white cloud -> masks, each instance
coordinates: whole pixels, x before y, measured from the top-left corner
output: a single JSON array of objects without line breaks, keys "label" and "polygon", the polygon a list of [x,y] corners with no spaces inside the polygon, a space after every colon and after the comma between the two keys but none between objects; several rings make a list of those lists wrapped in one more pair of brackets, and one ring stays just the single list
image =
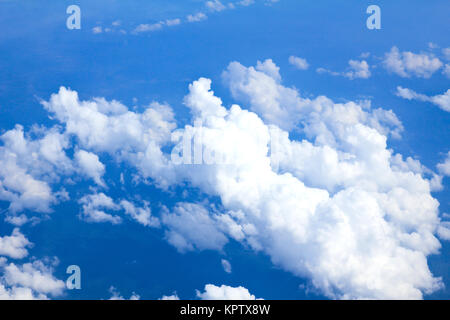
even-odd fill
[{"label": "white cloud", "polygon": [[103,30],[101,26],[97,26],[92,28],[92,33],[97,34],[99,34],[103,32]]},{"label": "white cloud", "polygon": [[[296,89],[283,86],[280,82],[281,77],[278,72],[278,67],[269,59],[262,63],[258,62],[257,66],[247,68],[236,62],[230,63],[227,69],[223,74],[224,81],[230,88],[233,97],[241,101],[262,117],[265,122],[276,125],[285,130],[289,131],[301,123],[306,126],[305,131],[312,136],[314,132],[321,131],[323,135],[316,135],[316,139],[325,140],[331,139],[332,135],[326,128],[331,127],[335,130],[343,130],[347,124],[360,122],[367,124],[383,133],[398,136],[402,130],[401,123],[392,112],[380,109],[370,110],[366,106],[368,102],[358,104],[351,102],[344,104],[335,104],[328,98],[321,96],[312,100],[301,97]],[[342,115],[342,111],[348,109],[352,112]]]},{"label": "white cloud", "polygon": [[139,207],[127,200],[122,200],[117,203],[114,200],[103,193],[96,193],[84,196],[79,201],[82,206],[82,212],[80,213],[80,217],[88,222],[93,222],[98,223],[105,222],[109,222],[113,224],[120,224],[123,219],[119,216],[107,212],[117,212],[122,211],[127,215],[140,224],[147,227],[159,227],[160,223],[159,219],[151,215],[151,210],[148,202],[144,201],[144,207]]},{"label": "white cloud", "polygon": [[105,172],[105,166],[100,162],[99,158],[96,154],[83,150],[79,150],[75,153],[74,157],[81,171],[81,173],[94,180],[96,184],[105,187],[105,183],[103,182],[102,177]]},{"label": "white cloud", "polygon": [[450,61],[450,47],[448,48],[443,48],[442,51],[443,54],[445,59],[448,61]]},{"label": "white cloud", "polygon": [[[241,228],[242,240],[253,248],[267,253],[275,264],[301,277],[309,277],[314,285],[332,298],[366,298],[379,299],[422,298],[424,293],[430,293],[442,287],[441,279],[433,277],[427,265],[427,255],[438,252],[440,244],[435,235],[439,226],[438,203],[431,195],[431,181],[425,178],[422,166],[413,161],[407,162],[387,148],[387,134],[391,131],[383,126],[384,122],[397,124],[395,114],[380,109],[371,110],[370,105],[359,105],[355,103],[337,104],[322,96],[312,101],[301,98],[296,90],[283,87],[277,80],[262,71],[231,63],[225,75],[226,83],[230,85],[233,95],[250,102],[250,107],[265,118],[274,101],[280,113],[295,114],[291,111],[292,104],[280,103],[288,91],[297,104],[306,136],[312,141],[291,141],[287,132],[266,124],[255,114],[234,105],[224,113],[219,99],[213,99],[208,80],[202,79],[192,85],[185,104],[193,111],[194,121],[200,117],[204,126],[193,129],[211,139],[204,142],[205,148],[236,157],[231,165],[198,166],[185,173],[186,179],[209,195],[220,197],[224,209]],[[204,212],[202,217],[212,232],[202,233],[202,238],[210,235],[213,242],[218,233],[211,223],[215,221],[220,226],[221,221]],[[268,155],[274,145],[278,148],[278,167],[274,167]]]},{"label": "white cloud", "polygon": [[110,214],[105,212],[105,210],[113,211],[117,211],[121,208],[116,204],[114,203],[113,199],[107,196],[103,192],[98,194],[86,195],[79,200],[79,203],[82,204],[82,212],[80,213],[80,217],[88,222],[97,223],[105,222],[109,222],[113,224],[118,224],[122,222],[122,220],[120,216]]},{"label": "white cloud", "polygon": [[28,288],[20,287],[13,287],[11,288],[1,283],[0,284],[0,300],[35,300],[39,299],[40,300],[44,300],[48,297],[43,294],[35,294],[32,289]]},{"label": "white cloud", "polygon": [[[215,13],[220,12],[225,10],[234,9],[238,6],[242,6],[246,7],[251,5],[256,2],[253,0],[240,0],[242,1],[224,3],[223,1],[219,0],[210,0],[205,2],[205,6],[210,12]],[[173,26],[183,24],[181,23],[185,22],[178,18],[168,19],[159,21],[155,23],[149,24],[148,23],[140,24],[132,30],[131,34],[138,34],[144,32],[149,32],[163,29],[166,26]],[[205,13],[201,12],[194,13],[188,14],[185,21],[191,23],[195,22],[199,22],[207,19],[208,17]],[[99,33],[103,32],[114,31],[110,29],[103,29],[99,26],[92,29],[94,33]],[[267,5],[272,5],[280,0],[266,0],[265,3]],[[122,29],[120,33],[124,34],[128,33]],[[113,23],[112,25],[116,27],[121,25]]]},{"label": "white cloud", "polygon": [[442,67],[442,63],[439,59],[428,53],[417,54],[410,52],[400,52],[396,46],[392,47],[390,52],[386,53],[383,63],[385,68],[390,72],[394,73],[402,77],[408,78],[414,76],[424,78],[429,78],[438,70]]},{"label": "white cloud", "polygon": [[10,214],[6,216],[5,221],[12,224],[16,226],[21,226],[31,221],[34,221],[36,222],[40,219],[36,219],[35,217],[30,219],[24,214],[14,214],[12,215]]},{"label": "white cloud", "polygon": [[27,209],[31,209],[40,212],[50,212],[50,204],[54,203],[56,200],[50,188],[46,182],[34,179],[31,175],[27,174],[25,170],[17,166],[12,157],[8,155],[8,159],[2,159],[2,166],[0,169],[0,176],[3,180],[0,180],[0,200],[9,201],[10,205],[9,209],[13,212],[19,212]]},{"label": "white cloud", "polygon": [[438,164],[437,167],[440,173],[446,176],[449,176],[450,178],[450,151],[449,151],[445,160],[444,161],[444,162]]},{"label": "white cloud", "polygon": [[106,152],[119,161],[127,161],[136,166],[144,177],[153,177],[161,187],[172,183],[175,178],[174,173],[168,165],[169,160],[165,157],[161,150],[162,146],[170,142],[172,130],[176,127],[172,110],[170,106],[157,103],[152,103],[142,114],[129,111],[127,107],[116,101],[109,102],[102,98],[96,98],[91,101],[79,101],[77,93],[61,86],[58,94],[53,94],[49,101],[42,101],[43,106],[59,121],[65,125],[65,135],[77,137],[78,148],[91,152]]},{"label": "white cloud", "polygon": [[190,22],[197,22],[202,21],[208,18],[207,17],[204,13],[199,12],[201,13],[192,14],[194,15],[191,14],[187,16],[187,21]]},{"label": "white cloud", "polygon": [[21,300],[42,299],[48,299],[49,296],[55,297],[59,296],[63,293],[65,286],[64,282],[55,278],[53,275],[53,265],[40,260],[37,260],[31,263],[26,263],[22,265],[18,265],[11,263],[2,262],[0,257],[0,270],[2,275],[0,277],[0,300],[4,300],[17,299]]},{"label": "white cloud", "polygon": [[428,96],[423,94],[420,94],[410,89],[398,86],[397,89],[396,95],[402,98],[409,100],[415,100],[432,103],[440,108],[445,111],[450,112],[450,88],[444,94],[432,96]]},{"label": "white cloud", "polygon": [[249,290],[241,286],[237,287],[233,287],[222,285],[220,287],[210,284],[206,284],[203,293],[197,290],[197,297],[203,300],[256,300],[254,295],[250,294]]},{"label": "white cloud", "polygon": [[[114,286],[111,286],[109,290],[111,297],[108,299],[111,300],[127,300],[121,295]],[[140,300],[140,296],[137,294],[133,292],[129,299],[126,299],[129,300]]]},{"label": "white cloud", "polygon": [[437,232],[440,238],[444,240],[450,240],[450,222],[448,221],[444,221],[446,222],[441,222],[441,223],[438,228]]},{"label": "white cloud", "polygon": [[432,50],[439,48],[440,47],[436,44],[432,42],[430,42],[428,43],[428,47],[431,51]]},{"label": "white cloud", "polygon": [[[189,86],[189,95],[183,100],[192,113],[192,123],[201,122],[202,126],[187,125],[177,130],[180,135],[185,132],[202,137],[204,149],[233,159],[228,165],[174,166],[162,151],[163,146],[170,144],[170,137],[175,126],[170,108],[155,103],[142,114],[133,112],[118,102],[101,99],[80,102],[75,92],[63,88],[44,105],[64,126],[65,134],[75,137],[79,148],[92,152],[105,152],[136,167],[142,178],[151,178],[162,189],[182,182],[220,200],[220,208],[209,207],[206,201],[201,204],[178,203],[173,210],[163,213],[162,220],[168,241],[180,251],[213,249],[222,250],[230,237],[268,255],[274,264],[300,277],[308,277],[314,286],[332,298],[417,299],[442,287],[442,280],[433,276],[427,265],[427,256],[438,252],[440,244],[435,236],[441,226],[438,214],[438,203],[431,195],[433,184],[429,172],[418,161],[405,159],[387,147],[388,135],[397,136],[403,127],[392,111],[372,108],[369,102],[336,103],[324,96],[313,99],[302,98],[297,89],[283,86],[278,67],[269,59],[247,68],[236,62],[230,64],[223,77],[234,98],[244,102],[251,112],[233,104],[228,110],[211,90],[211,80],[202,78]],[[306,137],[300,141],[291,140],[288,131],[296,128]]]},{"label": "white cloud", "polygon": [[[204,78],[202,78],[197,81],[189,85],[189,90],[194,94],[186,96],[184,100],[184,104],[188,105],[193,113],[201,115],[205,117],[219,113],[225,116],[226,110],[222,105],[222,100],[219,98],[214,96],[214,93],[209,91],[211,84],[211,80]],[[193,99],[191,98],[195,95]]]},{"label": "white cloud", "polygon": [[164,23],[162,22],[156,22],[158,23],[150,24],[141,24],[136,27],[133,31],[135,33],[150,32],[160,30],[164,25]]},{"label": "white cloud", "polygon": [[341,73],[332,71],[322,67],[320,67],[316,69],[316,72],[319,74],[329,74],[334,76],[338,76],[342,74]]},{"label": "white cloud", "polygon": [[360,78],[363,79],[367,79],[371,77],[370,67],[366,61],[364,60],[359,61],[357,60],[349,60],[348,65],[349,63],[349,67],[347,71],[343,72],[337,72],[329,70],[322,68],[318,68],[316,71],[319,73],[326,73],[330,74],[334,76],[342,76],[347,78],[351,80]]},{"label": "white cloud", "polygon": [[164,301],[173,300],[180,300],[180,299],[176,293],[174,294],[169,296],[165,296],[165,295],[158,300],[166,300]]},{"label": "white cloud", "polygon": [[10,236],[6,236],[0,237],[0,255],[7,256],[14,259],[21,259],[27,256],[28,252],[27,247],[31,247],[32,243],[22,234],[18,228],[15,228]]},{"label": "white cloud", "polygon": [[137,207],[132,203],[126,200],[122,200],[119,205],[122,207],[126,214],[131,216],[135,220],[139,223],[145,226],[157,227],[161,226],[158,218],[151,216],[151,211],[149,207],[147,202],[144,203],[144,207]]},{"label": "white cloud", "polygon": [[132,32],[133,34],[137,34],[146,32],[150,32],[157,31],[162,29],[166,26],[170,27],[180,25],[182,21],[178,18],[173,18],[175,19],[166,19],[166,20],[151,24],[141,24],[136,27]]},{"label": "white cloud", "polygon": [[349,61],[350,71],[345,72],[344,76],[349,78],[350,79],[362,78],[365,79],[369,78],[371,76],[371,72],[370,72],[368,63],[364,60],[360,61],[356,60],[351,60]]},{"label": "white cloud", "polygon": [[450,78],[450,64],[445,64],[445,66],[443,70],[443,74],[448,78]]},{"label": "white cloud", "polygon": [[73,166],[70,159],[66,155],[64,150],[68,147],[68,138],[60,133],[58,127],[47,129],[34,126],[31,132],[38,137],[33,139],[25,135],[22,126],[16,124],[16,127],[0,136],[0,140],[3,144],[0,148],[0,200],[10,202],[9,212],[14,215],[28,209],[37,212],[47,213],[51,212],[50,206],[59,201],[61,193],[53,193],[49,183],[60,181],[59,175],[73,173]]},{"label": "white cloud", "polygon": [[[280,77],[276,66],[272,60],[267,60],[262,63],[258,62],[256,68],[252,67],[246,68],[237,62],[230,63],[227,69],[223,74],[223,78],[225,82],[230,88],[233,97],[246,103],[252,110],[262,115],[263,119],[268,122],[280,126],[281,128],[292,129],[298,122],[301,114],[300,110],[306,107],[307,101],[299,98],[297,91],[291,88],[285,88],[279,83]],[[287,106],[291,112],[287,112],[284,110]]]},{"label": "white cloud", "polygon": [[231,273],[232,271],[232,267],[229,261],[224,259],[222,259],[221,262],[223,268],[226,273]]},{"label": "white cloud", "polygon": [[189,251],[196,249],[201,250],[221,250],[228,241],[228,239],[216,224],[214,218],[212,218],[206,208],[198,204],[180,203],[174,208],[173,213],[164,213],[162,217],[162,222],[168,229],[166,232],[166,237],[169,243],[176,247],[178,251],[182,252]]},{"label": "white cloud", "polygon": [[165,20],[165,24],[168,26],[175,26],[181,24],[181,20],[178,18],[174,18],[176,19],[169,19]]},{"label": "white cloud", "polygon": [[242,0],[238,2],[238,4],[244,6],[248,6],[254,4],[254,0]]},{"label": "white cloud", "polygon": [[210,10],[215,11],[222,11],[226,9],[227,7],[218,0],[214,0],[212,1],[207,1],[205,4]]},{"label": "white cloud", "polygon": [[309,65],[306,59],[294,56],[290,56],[289,59],[289,63],[296,67],[296,68],[300,70],[304,70],[308,69]]}]

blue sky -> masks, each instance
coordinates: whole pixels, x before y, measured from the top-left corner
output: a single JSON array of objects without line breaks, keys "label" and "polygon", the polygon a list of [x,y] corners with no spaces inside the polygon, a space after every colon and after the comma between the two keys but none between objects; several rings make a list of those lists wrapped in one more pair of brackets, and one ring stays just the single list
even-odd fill
[{"label": "blue sky", "polygon": [[[31,287],[34,296],[41,294],[58,299],[109,299],[111,285],[126,299],[135,293],[143,299],[156,299],[175,294],[182,299],[197,299],[196,290],[211,294],[205,285],[243,287],[259,299],[400,298],[450,298],[449,246],[450,178],[450,108],[449,104],[450,52],[448,19],[450,7],[447,1],[330,1],[256,0],[247,6],[234,1],[221,1],[224,6],[234,2],[234,8],[213,11],[203,0],[175,1],[0,1],[0,134],[4,134],[21,124],[28,140],[37,141],[54,126],[68,142],[63,151],[74,168],[63,171],[60,163],[34,162],[32,147],[19,157],[18,167],[34,179],[48,184],[55,199],[45,213],[35,204],[12,210],[10,197],[0,194],[0,237],[10,236],[16,227],[34,246],[26,246],[27,256],[16,259],[0,250],[0,267],[43,261],[56,257],[60,263],[41,271],[51,278],[55,291]],[[314,234],[304,242],[302,234],[293,232],[292,239],[274,231],[274,219],[289,221],[292,212],[302,216],[300,208],[280,204],[279,211],[261,197],[251,205],[223,188],[223,180],[209,180],[208,175],[229,173],[188,166],[183,170],[154,169],[151,156],[144,165],[135,159],[138,153],[118,156],[113,143],[101,145],[88,139],[96,134],[90,126],[86,137],[76,127],[77,112],[64,114],[65,102],[50,102],[51,94],[65,95],[60,86],[76,91],[80,101],[94,101],[95,96],[118,101],[139,116],[155,101],[172,109],[176,128],[183,129],[197,116],[209,121],[198,108],[206,108],[215,101],[203,102],[204,83],[198,83],[198,92],[188,86],[201,77],[212,80],[212,89],[228,111],[234,103],[258,116],[265,125],[275,125],[288,132],[290,141],[310,141],[317,148],[326,146],[351,155],[365,165],[360,178],[348,178],[345,171],[338,173],[333,188],[323,158],[316,158],[318,166],[298,163],[299,156],[290,157],[275,179],[289,171],[297,180],[283,188],[306,184],[311,204],[322,196],[310,189],[316,188],[327,193],[334,203],[314,212],[318,220],[306,226]],[[121,223],[95,222],[83,215],[83,197],[102,193],[118,205],[123,199],[132,202],[136,208],[147,208],[161,224],[157,227],[142,224],[110,205],[105,214],[121,216]],[[401,167],[402,175],[392,178],[369,160],[380,154],[361,143],[349,152],[346,127],[369,128],[387,139],[387,149],[403,156],[401,163],[390,157],[390,168]],[[253,223],[260,237],[249,233],[237,240],[214,224],[211,233],[200,225],[193,234],[181,227],[190,219],[181,212],[194,215],[203,209],[214,220],[217,214],[241,210],[245,218],[237,222],[240,228]],[[0,157],[0,191],[21,194],[20,180],[7,165],[6,155],[15,152],[2,138]],[[366,206],[375,201],[381,223],[393,232],[385,238],[367,240],[367,256],[347,248],[365,246],[360,228],[377,229]],[[358,243],[348,244],[342,234],[332,236],[341,247],[330,249],[333,241],[317,244],[316,237],[341,216]],[[82,271],[82,290],[64,290],[56,279],[65,280],[67,265],[79,265]],[[383,258],[406,270],[404,279],[395,272],[387,275],[383,267],[366,272],[358,271],[359,261],[381,263]],[[317,114],[303,112],[321,95],[346,108]],[[74,3],[81,8],[81,30],[66,29],[66,8]],[[368,30],[366,8],[373,3],[381,7],[381,30]],[[338,191],[351,191],[373,195],[355,209],[349,199],[337,200]],[[340,118],[352,112],[351,101],[371,108],[358,110],[358,122],[341,126]],[[4,267],[3,284],[11,295],[15,287],[28,287],[26,283],[15,282]],[[306,60],[309,68],[299,68],[289,62],[292,55]],[[193,247],[185,250],[170,237],[176,233]],[[176,181],[163,188],[158,181],[173,173]],[[13,225],[9,217],[27,216],[27,223]],[[165,140],[159,146],[168,157],[173,146]],[[134,144],[123,135],[124,141],[116,141],[119,150]],[[392,110],[396,121],[384,113],[371,113],[374,109]],[[157,30],[137,32],[139,24],[151,28],[159,23]],[[270,94],[274,95],[281,113],[274,113]],[[220,260],[230,261],[232,273],[226,273]],[[230,62],[239,62],[242,74],[229,68]],[[341,266],[335,252],[342,251],[346,267]],[[206,15],[201,21],[187,21],[200,12]],[[248,126],[248,132],[259,132],[259,122]],[[327,127],[334,137],[330,141],[320,130]],[[77,162],[80,149],[91,156]],[[268,221],[261,221],[256,212],[266,212]],[[348,269],[342,274],[334,275],[337,266]],[[401,137],[395,137],[395,128],[401,128]],[[405,285],[403,293],[391,288]],[[383,172],[370,180],[370,172]],[[227,244],[214,246],[223,237]],[[419,237],[415,241],[407,238],[414,233]],[[273,72],[275,64],[279,69],[279,78]],[[99,171],[102,183],[94,182]],[[245,87],[252,78],[254,88]],[[263,66],[250,71],[259,61]],[[349,60],[356,61],[356,68],[349,65]],[[242,145],[248,142],[242,132]],[[183,99],[189,94],[192,104]],[[299,96],[291,99],[292,90]],[[57,194],[65,189],[67,196]],[[167,20],[176,21],[169,27]]]}]

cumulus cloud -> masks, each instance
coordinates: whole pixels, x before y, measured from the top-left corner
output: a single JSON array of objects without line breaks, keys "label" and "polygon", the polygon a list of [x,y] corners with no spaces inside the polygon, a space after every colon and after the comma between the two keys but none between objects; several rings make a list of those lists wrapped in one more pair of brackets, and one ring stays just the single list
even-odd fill
[{"label": "cumulus cloud", "polygon": [[0,175],[3,179],[0,182],[0,200],[9,201],[10,205],[9,209],[14,212],[19,212],[27,209],[31,209],[40,212],[51,212],[50,205],[51,204],[57,201],[52,193],[50,188],[46,182],[35,179],[30,175],[26,173],[25,169],[21,168],[15,163],[13,158],[8,156],[8,158],[3,159],[2,168],[0,168]]},{"label": "cumulus cloud", "polygon": [[[161,220],[167,240],[181,252],[192,250],[221,250],[231,238],[268,255],[274,264],[297,276],[309,278],[314,286],[332,298],[417,299],[442,287],[442,282],[431,273],[427,264],[427,256],[438,253],[440,246],[436,234],[444,234],[438,214],[438,203],[431,195],[433,174],[418,162],[395,153],[386,143],[390,136],[398,136],[402,129],[401,123],[392,111],[372,107],[369,101],[337,103],[323,96],[312,99],[303,98],[297,89],[283,85],[278,66],[270,59],[247,68],[237,62],[232,62],[222,76],[234,97],[250,110],[234,105],[227,108],[211,89],[211,80],[202,78],[191,84],[184,102],[192,113],[192,123],[176,129],[177,135],[187,134],[201,138],[203,150],[232,160],[226,164],[174,165],[162,147],[171,145],[176,126],[170,107],[154,103],[142,113],[133,112],[119,102],[98,98],[80,102],[76,92],[63,88],[42,104],[63,127],[64,135],[75,139],[78,149],[98,154],[106,153],[135,167],[142,178],[149,179],[163,189],[183,183],[200,190],[205,196],[217,199],[219,203],[213,207],[206,201],[195,203],[178,203],[171,209],[164,209]],[[104,208],[115,213],[124,208],[103,194],[99,199],[86,197],[82,205],[85,218]],[[291,140],[290,130],[300,130],[303,140]],[[144,213],[134,212],[138,220],[146,221],[147,213],[144,208]],[[208,298],[208,290],[201,294]]]},{"label": "cumulus cloud", "polygon": [[309,65],[306,59],[294,56],[290,56],[289,59],[289,63],[294,66],[298,69],[300,70],[304,70],[308,69]]},{"label": "cumulus cloud", "polygon": [[119,161],[127,161],[139,168],[144,177],[152,177],[162,186],[173,183],[174,173],[168,167],[168,159],[163,155],[161,148],[171,141],[171,132],[176,126],[172,109],[167,105],[153,103],[142,113],[130,112],[127,107],[116,101],[109,102],[102,98],[95,98],[91,101],[79,101],[77,92],[61,87],[58,93],[52,95],[49,101],[42,101],[43,106],[59,121],[65,125],[65,134],[78,140],[78,147],[87,151],[97,153],[105,152],[114,157]]},{"label": "cumulus cloud", "polygon": [[364,60],[360,61],[355,60],[351,60],[349,61],[350,71],[348,71],[343,75],[350,79],[361,78],[366,79],[370,77],[371,76],[371,72],[370,72],[368,63]]},{"label": "cumulus cloud", "polygon": [[[258,115],[234,105],[225,113],[219,99],[214,99],[210,90],[210,82],[202,78],[192,86],[185,105],[191,108],[195,119],[201,118],[203,125],[199,130],[204,137],[212,137],[210,141],[204,141],[205,147],[219,153],[230,153],[237,158],[229,165],[200,166],[186,173],[186,179],[210,195],[220,197],[223,209],[240,228],[242,240],[255,249],[265,251],[275,264],[299,276],[309,277],[314,285],[332,298],[422,298],[424,293],[430,293],[442,287],[440,278],[434,278],[427,266],[427,255],[439,252],[440,244],[435,235],[440,224],[438,216],[438,203],[431,195],[431,181],[425,178],[422,168],[413,161],[407,162],[387,148],[387,135],[390,131],[383,126],[383,121],[396,119],[392,112],[370,110],[370,105],[360,106],[355,103],[335,104],[323,96],[312,102],[301,98],[296,90],[283,87],[269,60],[269,68],[247,68],[237,63],[231,63],[225,75],[226,83],[230,85],[233,95],[247,102]],[[312,141],[290,141],[288,132],[267,124],[257,115],[270,119],[266,113],[274,101],[280,112],[291,114],[292,104],[280,103],[285,96],[288,91],[302,116],[304,132]],[[274,167],[269,155],[273,137],[277,138],[278,166]],[[204,213],[201,220],[206,221],[213,240],[217,238],[217,230],[211,224],[215,215]]]},{"label": "cumulus cloud", "polygon": [[400,52],[396,46],[392,47],[390,52],[386,53],[384,58],[383,65],[387,70],[400,76],[406,78],[413,76],[424,78],[429,78],[438,70],[442,67],[442,62],[431,54],[425,53],[418,54],[406,51],[407,52]]},{"label": "cumulus cloud", "polygon": [[31,247],[32,243],[22,234],[18,228],[15,228],[10,236],[6,236],[0,237],[0,256],[6,256],[15,259],[21,259],[27,256],[28,252],[27,247]]},{"label": "cumulus cloud", "polygon": [[450,88],[444,94],[432,96],[428,96],[423,94],[418,93],[410,89],[399,86],[397,88],[396,95],[404,99],[411,100],[415,100],[432,103],[440,108],[445,111],[450,112]]},{"label": "cumulus cloud", "polygon": [[[230,88],[233,97],[242,101],[250,107],[252,111],[259,113],[265,121],[289,130],[296,126],[300,119],[301,114],[301,110],[307,107],[307,101],[300,98],[297,91],[292,88],[287,88],[281,85],[279,71],[278,67],[270,59],[261,63],[259,61],[256,67],[247,68],[236,62],[231,63],[223,74],[224,81]],[[284,108],[289,108],[291,112],[286,112]]]},{"label": "cumulus cloud", "polygon": [[[41,101],[45,108],[51,113],[53,118],[63,124],[64,128],[58,126],[47,128],[35,126],[26,134],[20,125],[0,135],[0,200],[10,202],[7,221],[19,225],[36,218],[30,218],[20,213],[27,210],[34,212],[50,213],[52,205],[69,198],[68,193],[63,189],[57,191],[52,189],[52,185],[60,182],[63,177],[67,177],[72,181],[71,176],[76,173],[91,179],[100,186],[105,186],[102,176],[105,172],[105,166],[100,162],[99,153],[107,153],[115,158],[118,162],[127,161],[140,168],[142,176],[159,180],[163,186],[168,184],[168,179],[175,179],[175,173],[167,166],[169,159],[162,154],[161,147],[170,142],[172,130],[176,127],[170,106],[153,103],[142,113],[131,112],[123,105],[116,101],[109,102],[100,98],[92,101],[80,102],[76,93],[62,87],[59,93],[51,97],[50,101]],[[139,222],[153,227],[157,222],[149,214],[148,208],[141,208],[134,210],[128,206],[126,213]],[[85,206],[84,216],[90,220],[108,220],[115,223],[119,223],[119,218],[104,214],[103,210],[93,211]],[[73,160],[67,156],[66,151],[72,147],[69,141],[74,138],[75,143]],[[80,178],[74,177],[75,181]]]},{"label": "cumulus cloud", "polygon": [[241,286],[237,287],[225,286],[227,285],[216,286],[211,284],[207,284],[204,289],[204,293],[197,290],[197,297],[203,300],[256,300],[256,297],[254,295],[250,294],[249,290]]},{"label": "cumulus cloud", "polygon": [[8,263],[0,257],[0,300],[22,300],[47,299],[51,297],[56,297],[62,295],[66,284],[53,276],[54,266],[57,262],[56,260],[47,264],[45,261],[37,260],[31,263],[27,263],[20,265],[12,263]]},{"label": "cumulus cloud", "polygon": [[53,192],[50,186],[51,183],[59,181],[61,174],[69,174],[73,172],[73,166],[71,160],[66,156],[65,151],[69,144],[67,137],[60,133],[59,128],[55,127],[49,129],[34,127],[31,132],[36,138],[26,136],[22,126],[18,125],[14,128],[0,136],[0,142],[4,145],[0,146],[0,200],[10,202],[9,212],[14,215],[25,210],[31,210],[38,212],[47,213],[51,212],[51,205],[58,202],[61,198],[62,192]]},{"label": "cumulus cloud", "polygon": [[[257,66],[247,68],[236,62],[230,63],[227,69],[223,74],[223,79],[230,89],[233,97],[242,102],[259,115],[269,124],[273,124],[285,130],[290,131],[301,123],[305,128],[305,132],[312,138],[326,140],[329,144],[333,144],[333,134],[327,128],[334,130],[342,130],[346,123],[365,123],[385,134],[391,134],[398,137],[403,129],[401,123],[392,111],[377,109],[371,110],[367,107],[369,102],[359,104],[352,102],[344,104],[336,104],[324,96],[320,96],[312,100],[301,97],[297,89],[283,86],[278,68],[269,58],[262,63],[258,62]],[[350,114],[342,114],[345,109],[352,110]],[[319,129],[321,135],[316,134]]]},{"label": "cumulus cloud", "polygon": [[163,295],[160,299],[157,300],[166,300],[164,301],[173,300],[180,300],[180,299],[176,293],[172,294],[174,295],[167,296]]}]

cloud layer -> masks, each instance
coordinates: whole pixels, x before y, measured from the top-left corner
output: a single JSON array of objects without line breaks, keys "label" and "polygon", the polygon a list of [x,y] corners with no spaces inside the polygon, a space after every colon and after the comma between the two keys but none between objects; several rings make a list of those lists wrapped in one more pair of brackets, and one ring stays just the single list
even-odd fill
[{"label": "cloud layer", "polygon": [[[439,216],[438,203],[430,194],[434,187],[433,172],[411,158],[405,158],[388,148],[387,139],[400,137],[403,125],[392,111],[371,107],[370,101],[337,103],[326,97],[303,98],[297,89],[284,86],[278,66],[270,59],[248,68],[237,62],[230,63],[223,75],[224,82],[229,88],[234,99],[245,107],[235,104],[227,108],[211,89],[212,81],[203,77],[193,82],[183,102],[192,115],[190,123],[177,127],[172,109],[167,105],[152,102],[142,113],[131,111],[119,102],[96,98],[81,102],[76,92],[63,87],[42,104],[58,124],[52,128],[34,128],[34,135],[27,135],[20,126],[1,135],[0,161],[0,199],[10,201],[10,213],[16,217],[27,208],[48,213],[55,202],[67,200],[68,194],[52,189],[56,182],[79,173],[87,180],[92,180],[98,188],[105,188],[103,177],[107,169],[100,159],[106,155],[135,169],[139,181],[149,181],[165,192],[181,185],[199,190],[203,198],[201,202],[180,202],[169,208],[164,207],[159,217],[153,217],[147,202],[138,207],[127,199],[114,199],[99,191],[79,198],[81,217],[90,222],[121,223],[121,212],[145,226],[163,226],[167,241],[181,252],[196,250],[223,250],[231,239],[268,255],[274,264],[300,277],[307,277],[314,286],[331,298],[351,299],[360,298],[390,299],[409,298],[417,299],[442,287],[441,279],[434,277],[427,266],[427,256],[438,253],[440,245],[436,235],[446,238]],[[203,159],[229,159],[226,163],[211,162],[192,165],[174,163],[168,151],[183,136],[189,136],[199,143]],[[202,298],[235,296],[255,298],[244,288],[206,286],[204,293],[197,294]],[[51,288],[39,291],[45,295],[59,293],[56,279]],[[17,274],[32,271],[31,267],[8,267]],[[304,138],[296,141],[290,137],[291,130],[299,130]],[[67,155],[70,148],[75,151],[73,159]],[[23,238],[18,247],[25,247]],[[35,154],[32,162],[28,154]]]}]

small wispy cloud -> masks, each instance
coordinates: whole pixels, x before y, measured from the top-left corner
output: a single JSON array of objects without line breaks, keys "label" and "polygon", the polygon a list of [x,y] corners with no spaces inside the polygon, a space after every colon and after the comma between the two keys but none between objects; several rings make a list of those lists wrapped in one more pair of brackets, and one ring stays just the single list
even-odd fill
[{"label": "small wispy cloud", "polygon": [[133,31],[134,33],[149,32],[158,30],[162,29],[163,25],[162,21],[157,23],[151,24],[141,24],[136,27]]},{"label": "small wispy cloud", "polygon": [[198,22],[207,19],[207,17],[204,13],[200,12],[193,15],[191,15],[191,14],[187,16],[187,21],[190,22]]},{"label": "small wispy cloud", "polygon": [[168,26],[175,26],[181,24],[181,20],[178,18],[174,19],[169,19],[165,21],[165,24]]},{"label": "small wispy cloud", "polygon": [[232,267],[229,261],[225,259],[222,259],[221,262],[223,268],[226,273],[231,273],[232,271]]},{"label": "small wispy cloud", "polygon": [[290,56],[289,59],[289,63],[294,66],[298,69],[301,70],[305,70],[309,68],[309,65],[306,59],[294,56]]},{"label": "small wispy cloud", "polygon": [[[140,33],[151,32],[161,30],[165,27],[170,27],[180,25],[184,23],[189,23],[200,22],[208,19],[208,15],[205,13],[200,11],[200,12],[189,14],[184,18],[173,18],[151,23],[143,23],[136,26],[130,33],[135,35]],[[254,4],[255,0],[243,0],[232,2],[226,2],[223,0],[209,0],[204,3],[205,7],[205,10],[209,10],[211,13],[224,11],[225,10],[234,9],[239,6],[249,6]],[[93,33],[97,34],[117,31],[122,34],[126,34],[128,32],[123,29],[117,30],[122,24],[120,20],[116,20],[111,23],[112,28],[105,28],[101,26],[98,26],[92,29]],[[277,2],[280,0],[265,0],[264,4],[272,4]]]},{"label": "small wispy cloud", "polygon": [[346,71],[342,72],[338,72],[330,70],[324,68],[320,68],[316,69],[316,73],[322,74],[326,73],[335,76],[342,76],[352,80],[360,78],[361,79],[366,79],[370,78],[371,74],[370,67],[367,61],[363,60],[359,61],[360,60],[349,60],[349,66]]},{"label": "small wispy cloud", "polygon": [[99,34],[103,32],[103,30],[101,26],[97,26],[93,28],[92,29],[92,33],[97,34]]},{"label": "small wispy cloud", "polygon": [[220,1],[218,0],[214,0],[212,1],[207,1],[205,4],[210,10],[215,11],[222,11],[228,8]]},{"label": "small wispy cloud", "polygon": [[443,94],[432,96],[426,96],[428,95],[418,93],[413,90],[399,86],[397,88],[396,95],[404,99],[410,100],[414,100],[432,103],[440,108],[445,111],[450,112],[450,88]]}]

